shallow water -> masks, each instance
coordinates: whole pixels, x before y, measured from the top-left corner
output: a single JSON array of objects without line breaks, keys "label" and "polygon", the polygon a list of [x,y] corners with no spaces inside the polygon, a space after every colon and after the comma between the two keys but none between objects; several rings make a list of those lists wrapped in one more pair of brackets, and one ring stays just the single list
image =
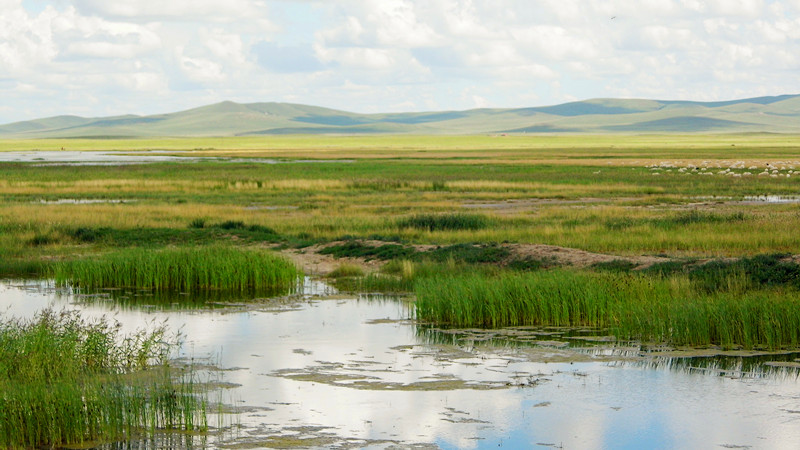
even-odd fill
[{"label": "shallow water", "polygon": [[[156,162],[192,162],[207,161],[241,163],[275,164],[290,163],[353,163],[354,160],[285,160],[262,158],[219,157],[189,156],[189,152],[184,150],[120,151],[45,151],[35,150],[33,151],[16,151],[0,152],[0,162],[17,162],[34,163],[38,165],[78,166],[85,165],[121,165],[140,164]],[[187,156],[174,156],[183,154],[187,152]]]},{"label": "shallow water", "polygon": [[[409,319],[412,306],[400,299],[343,295],[320,283],[307,281],[301,295],[253,304],[240,303],[200,309],[166,309],[118,304],[101,297],[86,297],[54,290],[48,283],[0,282],[0,310],[3,316],[30,317],[45,307],[80,309],[85,316],[107,315],[118,319],[128,331],[163,320],[186,336],[180,357],[225,368],[212,374],[230,387],[211,393],[239,414],[197,446],[273,447],[277,446],[383,448],[395,445],[450,448],[527,448],[531,447],[596,448],[719,448],[723,446],[751,446],[755,448],[795,448],[800,439],[800,380],[796,369],[763,364],[769,360],[792,365],[800,356],[792,354],[744,358],[739,356],[675,358],[675,354],[611,341],[593,330],[533,329],[523,327],[496,331],[474,330],[452,331],[418,327]],[[135,448],[158,448],[156,443]]]},{"label": "shallow water", "polygon": [[151,162],[182,161],[190,161],[191,158],[150,154],[146,152],[124,152],[104,151],[100,152],[90,151],[18,151],[0,152],[0,162],[24,162],[42,164],[75,165],[92,165],[127,164]]},{"label": "shallow water", "polygon": [[800,196],[790,195],[761,195],[759,196],[748,196],[744,198],[744,202],[749,203],[765,203],[772,204],[795,203],[800,203]]}]

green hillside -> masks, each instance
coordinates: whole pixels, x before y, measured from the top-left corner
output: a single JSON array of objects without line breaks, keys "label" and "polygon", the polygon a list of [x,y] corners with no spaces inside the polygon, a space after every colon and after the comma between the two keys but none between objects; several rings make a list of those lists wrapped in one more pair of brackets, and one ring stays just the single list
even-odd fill
[{"label": "green hillside", "polygon": [[406,113],[360,114],[320,107],[286,103],[261,103],[241,104],[228,101],[178,112],[146,116],[129,115],[98,118],[85,118],[74,116],[59,116],[0,125],[0,138],[46,138],[111,137],[126,138],[149,137],[273,135],[290,134],[466,134],[511,133],[725,133],[750,132],[800,133],[800,95],[784,95],[717,102],[666,101],[637,99],[595,99],[550,106],[510,109],[484,109]]}]

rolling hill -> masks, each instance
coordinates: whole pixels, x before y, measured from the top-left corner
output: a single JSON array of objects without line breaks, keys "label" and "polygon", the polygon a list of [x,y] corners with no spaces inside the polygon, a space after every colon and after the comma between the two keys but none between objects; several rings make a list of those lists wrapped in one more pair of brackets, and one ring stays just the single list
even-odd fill
[{"label": "rolling hill", "polygon": [[282,134],[366,134],[371,133],[430,134],[539,133],[737,133],[751,132],[800,133],[800,94],[715,102],[669,101],[632,99],[596,99],[543,107],[406,113],[362,114],[306,105],[283,103],[259,103],[241,104],[228,101],[173,113],[144,116],[130,115],[96,118],[59,116],[0,125],[0,138],[46,138],[111,137],[124,138],[147,137],[275,135]]}]

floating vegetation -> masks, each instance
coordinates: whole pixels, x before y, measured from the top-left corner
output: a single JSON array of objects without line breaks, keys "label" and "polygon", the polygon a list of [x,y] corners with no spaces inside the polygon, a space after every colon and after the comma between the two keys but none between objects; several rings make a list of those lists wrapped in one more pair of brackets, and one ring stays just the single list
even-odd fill
[{"label": "floating vegetation", "polygon": [[290,289],[296,282],[299,271],[291,262],[268,251],[250,250],[227,247],[198,247],[160,250],[156,251],[135,248],[117,251],[97,258],[60,263],[55,266],[55,279],[58,284],[93,289],[109,287],[131,287],[149,289],[159,292],[196,292],[206,290],[222,290],[253,293],[281,288]]},{"label": "floating vegetation", "polygon": [[119,326],[104,319],[88,322],[80,318],[76,312],[57,312],[45,310],[28,322],[15,320],[0,322],[0,448],[35,448],[126,440],[152,435],[162,430],[183,431],[206,431],[206,400],[196,394],[191,371],[180,374],[171,368],[167,359],[175,343],[170,343],[164,326],[129,336],[120,336]]},{"label": "floating vegetation", "polygon": [[765,290],[707,293],[697,289],[687,277],[660,278],[620,273],[596,273],[555,270],[543,272],[506,273],[495,276],[477,273],[418,279],[415,285],[417,318],[423,321],[456,327],[547,326],[588,326],[606,329],[619,338],[671,343],[675,345],[719,345],[727,348],[739,346],[746,348],[797,348],[800,344],[800,296],[797,291]]}]

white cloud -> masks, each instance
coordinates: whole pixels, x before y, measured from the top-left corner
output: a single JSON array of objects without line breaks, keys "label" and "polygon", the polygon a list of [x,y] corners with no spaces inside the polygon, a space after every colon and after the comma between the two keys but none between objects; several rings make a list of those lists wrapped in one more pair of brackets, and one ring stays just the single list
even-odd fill
[{"label": "white cloud", "polygon": [[571,30],[558,26],[543,25],[527,27],[515,27],[511,32],[520,48],[524,48],[528,45],[533,46],[539,54],[546,56],[547,58],[559,60],[572,58],[577,59],[590,59],[598,55],[598,50],[593,39],[579,31]]},{"label": "white cloud", "polygon": [[383,0],[299,1],[277,0],[141,0],[121,3],[98,0],[15,0],[0,0],[0,93],[6,104],[26,106],[0,110],[0,122],[42,116],[35,111],[63,113],[156,113],[228,99],[240,101],[286,100],[360,111],[412,108],[473,108],[478,97],[485,106],[532,106],[521,102],[552,104],[568,99],[624,95],[635,97],[725,99],[736,93],[780,94],[796,90],[796,76],[800,63],[800,0],[707,0]]},{"label": "white cloud", "polygon": [[352,16],[348,16],[342,21],[343,23],[335,27],[323,30],[317,33],[317,38],[327,44],[333,46],[340,45],[363,44],[362,37],[365,33],[365,29],[358,18]]},{"label": "white cloud", "polygon": [[672,28],[658,25],[660,26],[651,26],[643,28],[641,34],[642,42],[650,45],[654,48],[663,50],[673,48],[695,49],[703,44],[696,39],[691,30],[679,28]]},{"label": "white cloud", "polygon": [[186,77],[193,81],[202,82],[219,82],[224,80],[225,76],[222,65],[210,60],[199,58],[194,58],[183,56],[180,60],[181,67]]},{"label": "white cloud", "polygon": [[397,61],[395,57],[396,53],[391,50],[385,49],[360,47],[334,48],[326,48],[318,45],[316,52],[320,60],[325,62],[341,64],[349,67],[370,69],[383,70],[389,69],[395,66]]},{"label": "white cloud", "polygon": [[732,16],[737,16],[747,18],[753,18],[757,17],[764,12],[765,8],[764,2],[761,0],[708,0],[710,12],[714,14],[718,14]]},{"label": "white cloud", "polygon": [[211,22],[231,22],[243,20],[247,21],[257,19],[264,16],[267,10],[266,1],[237,0],[226,0],[222,2],[217,0],[146,0],[124,1],[92,0],[73,0],[72,2],[81,12],[91,15],[124,19],[136,22],[161,20],[162,21],[184,21],[207,20]]},{"label": "white cloud", "polygon": [[36,18],[30,18],[21,6],[21,1],[5,0],[0,15],[0,75],[11,76],[26,73],[28,69],[36,65],[50,60],[56,56],[57,52],[52,36],[52,32],[49,25],[56,11],[49,9]]},{"label": "white cloud", "polygon": [[224,31],[219,29],[214,29],[205,38],[205,44],[211,53],[219,60],[227,61],[233,64],[241,65],[246,64],[247,58],[245,54],[244,44],[240,35]]},{"label": "white cloud", "polygon": [[412,2],[405,0],[387,0],[367,3],[367,19],[374,24],[376,29],[376,36],[379,43],[389,46],[412,47],[433,46],[440,42],[438,34],[427,24],[421,23],[418,19]]},{"label": "white cloud", "polygon": [[164,92],[167,88],[166,80],[161,75],[161,74],[149,72],[136,72],[122,75],[119,80],[119,84],[125,86],[132,90],[143,92]]},{"label": "white cloud", "polygon": [[464,1],[454,0],[442,0],[439,2],[433,2],[441,5],[436,12],[444,18],[444,29],[455,38],[460,38],[465,37],[471,41],[480,40],[486,40],[503,39],[506,35],[506,29],[502,27],[497,27],[498,23],[486,20],[488,18],[495,17],[497,9],[504,9],[502,5],[497,5],[496,9],[490,7],[480,11],[475,6],[473,2],[469,0]]}]

